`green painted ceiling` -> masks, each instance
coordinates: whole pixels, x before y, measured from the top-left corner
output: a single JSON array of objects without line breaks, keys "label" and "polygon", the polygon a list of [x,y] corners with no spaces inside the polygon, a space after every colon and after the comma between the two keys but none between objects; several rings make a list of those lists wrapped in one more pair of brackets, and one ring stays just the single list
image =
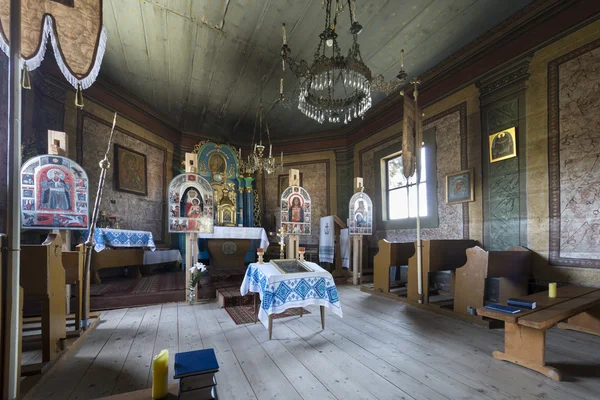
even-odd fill
[{"label": "green painted ceiling", "polygon": [[[288,41],[295,59],[312,60],[324,22],[324,14],[320,0],[104,0],[104,21],[109,37],[101,74],[129,91],[179,123],[183,131],[219,135],[225,141],[250,142],[260,95],[261,77],[265,80],[263,96],[266,109],[278,98],[279,80],[283,75],[287,94],[290,99],[297,83],[289,70],[282,72],[279,51],[281,44],[281,25],[284,21],[288,28]],[[406,68],[410,77],[421,74],[527,5],[531,0],[357,0],[357,18],[364,28],[359,38],[363,58],[374,74],[383,73],[388,80],[397,74],[399,67],[399,52],[403,47],[406,52]],[[277,104],[268,114],[272,137],[279,138],[308,133],[332,129],[333,125],[316,123],[299,112],[295,102],[289,109]],[[350,40],[348,14],[345,10],[338,25],[339,42],[345,55]],[[374,97],[374,104],[381,99],[380,95]]]}]

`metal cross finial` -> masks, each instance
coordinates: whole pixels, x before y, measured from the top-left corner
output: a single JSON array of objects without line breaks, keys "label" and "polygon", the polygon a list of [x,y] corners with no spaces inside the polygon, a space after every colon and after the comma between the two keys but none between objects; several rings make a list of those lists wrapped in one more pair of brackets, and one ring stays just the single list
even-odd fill
[{"label": "metal cross finial", "polygon": [[416,100],[417,100],[418,94],[418,85],[422,83],[421,82],[418,78],[419,77],[416,77],[410,81],[410,85],[411,83],[414,87],[413,95],[415,99]]}]

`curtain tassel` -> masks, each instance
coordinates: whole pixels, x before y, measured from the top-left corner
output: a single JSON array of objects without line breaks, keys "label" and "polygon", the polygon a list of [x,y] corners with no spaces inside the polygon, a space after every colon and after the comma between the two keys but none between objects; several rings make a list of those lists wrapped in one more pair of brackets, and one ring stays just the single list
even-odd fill
[{"label": "curtain tassel", "polygon": [[76,90],[75,103],[76,107],[81,108],[83,108],[84,107],[83,96],[81,85],[79,82]]},{"label": "curtain tassel", "polygon": [[27,89],[27,90],[31,89],[31,85],[29,72],[26,63],[24,63],[22,76],[21,77],[21,85],[23,89]]}]

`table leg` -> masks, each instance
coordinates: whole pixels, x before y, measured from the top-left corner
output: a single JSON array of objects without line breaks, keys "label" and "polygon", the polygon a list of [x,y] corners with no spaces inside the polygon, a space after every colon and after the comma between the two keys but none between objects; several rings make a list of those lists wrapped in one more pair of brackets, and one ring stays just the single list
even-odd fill
[{"label": "table leg", "polygon": [[560,381],[561,378],[558,370],[545,364],[545,329],[537,329],[519,325],[515,323],[505,322],[505,352],[493,351],[493,357],[499,360],[508,361],[543,374],[556,381]]},{"label": "table leg", "polygon": [[304,316],[303,315],[303,307],[300,307],[300,317]]},{"label": "table leg", "polygon": [[322,330],[324,330],[325,326],[325,308],[324,306],[320,306],[320,310],[321,320]]},{"label": "table leg", "polygon": [[255,292],[254,295],[254,317],[255,315],[254,323],[257,323],[258,310],[257,306],[258,302],[258,293]]},{"label": "table leg", "polygon": [[270,315],[269,316],[268,328],[269,330],[269,340],[273,339],[272,338],[273,319],[273,314],[272,314]]}]

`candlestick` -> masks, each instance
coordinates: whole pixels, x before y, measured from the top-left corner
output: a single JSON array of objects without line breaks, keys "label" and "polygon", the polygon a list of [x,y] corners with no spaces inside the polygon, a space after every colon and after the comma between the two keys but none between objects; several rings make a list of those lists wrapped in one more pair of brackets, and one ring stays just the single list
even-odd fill
[{"label": "candlestick", "polygon": [[283,168],[283,151],[281,151],[281,165]]},{"label": "candlestick", "polygon": [[283,94],[283,76],[280,80],[280,94]]},{"label": "candlestick", "polygon": [[164,349],[158,355],[154,357],[152,365],[152,399],[160,399],[165,398],[168,394],[168,363],[169,355],[168,350]]},{"label": "candlestick", "polygon": [[269,156],[270,158],[272,155],[272,146],[270,143]]},{"label": "candlestick", "polygon": [[285,23],[284,22],[282,26],[283,40],[283,45],[286,45],[287,43],[287,39]]},{"label": "candlestick", "polygon": [[549,298],[556,298],[557,296],[557,283],[553,282],[551,283],[549,283]]}]

